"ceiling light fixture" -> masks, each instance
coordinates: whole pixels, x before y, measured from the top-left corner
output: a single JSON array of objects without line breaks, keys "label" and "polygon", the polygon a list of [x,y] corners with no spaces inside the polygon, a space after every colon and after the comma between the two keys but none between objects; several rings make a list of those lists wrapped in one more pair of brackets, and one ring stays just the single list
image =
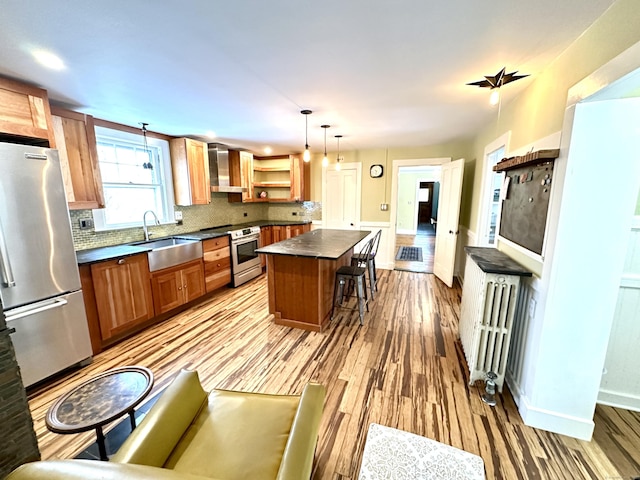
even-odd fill
[{"label": "ceiling light fixture", "polygon": [[326,141],[327,129],[330,128],[330,125],[320,125],[322,126],[320,127],[324,129],[324,155],[322,161],[322,165],[323,167],[327,167],[329,162],[327,155]]},{"label": "ceiling light fixture", "polygon": [[481,88],[488,88],[491,90],[490,101],[490,105],[497,105],[500,101],[500,88],[505,85],[512,82],[530,76],[528,75],[516,75],[517,71],[506,73],[506,67],[503,67],[495,76],[485,76],[485,80],[468,83],[466,84],[470,86],[477,86]]},{"label": "ceiling light fixture", "polygon": [[310,160],[310,154],[308,142],[308,115],[312,114],[312,111],[310,110],[305,109],[300,112],[301,114],[305,115],[305,150],[303,156],[304,163],[305,162],[309,162]]},{"label": "ceiling light fixture", "polygon": [[63,70],[65,67],[64,63],[60,57],[51,52],[44,50],[36,50],[32,52],[32,54],[36,60],[42,65],[53,70]]},{"label": "ceiling light fixture", "polygon": [[341,160],[340,155],[340,138],[342,138],[342,135],[335,135],[335,137],[337,140],[337,157],[335,170],[339,172],[341,168],[340,163]]},{"label": "ceiling light fixture", "polygon": [[264,149],[264,153],[268,155],[270,155],[272,152],[272,148],[270,146],[266,146]]}]

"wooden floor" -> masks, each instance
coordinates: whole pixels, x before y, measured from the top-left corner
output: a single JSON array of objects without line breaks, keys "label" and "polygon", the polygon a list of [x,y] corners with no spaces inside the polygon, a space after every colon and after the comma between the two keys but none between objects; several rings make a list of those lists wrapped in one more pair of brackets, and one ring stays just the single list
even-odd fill
[{"label": "wooden floor", "polygon": [[435,235],[428,235],[418,232],[418,235],[412,235],[400,234],[396,235],[396,253],[401,246],[414,246],[422,248],[423,262],[395,261],[395,269],[400,270],[421,273],[432,273],[433,269],[435,246]]},{"label": "wooden floor", "polygon": [[432,275],[379,270],[379,292],[361,328],[355,311],[341,311],[325,333],[314,333],[275,325],[268,314],[265,276],[235,289],[225,290],[202,303],[96,356],[92,364],[30,394],[30,403],[43,459],[72,457],[95,439],[92,433],[58,436],[47,431],[43,423],[47,408],[62,393],[93,375],[113,367],[134,364],[149,367],[155,374],[154,392],[164,387],[182,366],[197,370],[206,389],[215,387],[274,393],[299,393],[307,381],[321,382],[328,388],[318,447],[314,479],[357,479],[368,424],[374,422],[408,431],[472,452],[483,457],[488,479],[628,479],[639,463],[640,418],[618,417],[614,408],[604,414],[603,426],[593,442],[583,442],[524,426],[507,388],[494,409],[480,401],[480,386],[468,387],[466,366],[457,335],[460,288],[448,289]]}]

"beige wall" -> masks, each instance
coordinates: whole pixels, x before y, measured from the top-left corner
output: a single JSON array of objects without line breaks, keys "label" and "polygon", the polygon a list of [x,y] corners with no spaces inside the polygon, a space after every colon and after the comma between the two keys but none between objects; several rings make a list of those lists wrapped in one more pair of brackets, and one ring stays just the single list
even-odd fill
[{"label": "beige wall", "polygon": [[[619,0],[587,30],[559,57],[542,73],[535,78],[531,85],[517,98],[507,105],[503,104],[498,129],[493,125],[480,132],[475,139],[472,158],[480,159],[475,165],[475,178],[471,179],[473,193],[472,197],[463,199],[469,208],[469,216],[467,224],[473,232],[477,229],[482,162],[485,146],[498,137],[511,129],[511,139],[510,150],[515,150],[561,130],[567,101],[568,90],[585,77],[636,43],[640,40],[640,2],[636,0]],[[541,264],[504,245],[498,247],[538,275],[541,270]]]},{"label": "beige wall", "polygon": [[[362,187],[361,220],[367,222],[390,222],[390,211],[380,211],[380,203],[391,203],[391,177],[393,160],[451,157],[452,159],[465,158],[465,178],[463,186],[463,205],[461,213],[461,222],[466,225],[464,212],[470,209],[464,205],[465,196],[470,202],[473,179],[474,160],[470,160],[473,144],[468,140],[460,140],[447,143],[429,146],[405,148],[373,149],[340,152],[346,163],[353,162],[362,163]],[[312,156],[311,175],[311,201],[322,202],[322,153]],[[372,164],[380,164],[384,166],[384,173],[382,178],[370,178],[369,169]],[[330,161],[329,169],[335,167],[336,152],[332,152],[328,154]]]}]

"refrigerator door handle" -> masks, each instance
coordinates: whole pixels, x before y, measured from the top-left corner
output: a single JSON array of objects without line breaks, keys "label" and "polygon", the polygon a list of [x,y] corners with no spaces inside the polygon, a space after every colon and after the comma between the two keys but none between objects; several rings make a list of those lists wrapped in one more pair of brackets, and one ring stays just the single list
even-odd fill
[{"label": "refrigerator door handle", "polygon": [[6,287],[15,287],[16,283],[13,274],[10,262],[7,248],[1,224],[0,225],[0,272],[2,276],[2,284]]},{"label": "refrigerator door handle", "polygon": [[26,310],[21,310],[15,313],[5,312],[5,316],[7,321],[17,320],[17,319],[33,315],[48,310],[64,306],[69,302],[65,299],[57,299],[52,302],[42,305],[41,303],[38,307]]}]

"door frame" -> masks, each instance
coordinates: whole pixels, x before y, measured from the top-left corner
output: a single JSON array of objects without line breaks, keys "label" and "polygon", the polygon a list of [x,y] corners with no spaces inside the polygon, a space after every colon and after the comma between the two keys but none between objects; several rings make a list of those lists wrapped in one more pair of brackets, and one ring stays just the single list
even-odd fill
[{"label": "door frame", "polygon": [[392,167],[391,191],[390,206],[390,223],[389,230],[390,240],[387,245],[387,258],[390,258],[394,268],[395,266],[396,237],[397,205],[398,184],[399,168],[407,166],[439,166],[451,162],[451,157],[439,157],[435,158],[410,159],[402,160],[392,160]]},{"label": "door frame", "polygon": [[[493,170],[489,170],[488,161],[489,155],[504,146],[505,151],[504,154],[507,158],[510,154],[510,149],[511,129],[485,146],[483,156],[480,196],[480,204],[476,230],[476,245],[485,247],[490,246],[486,240],[488,234],[487,227],[490,216],[490,208],[492,195],[491,186],[492,177],[488,174]],[[497,247],[500,219],[498,215],[496,229],[495,242],[493,246]]]},{"label": "door frame", "polygon": [[[341,163],[341,170],[346,170],[355,169],[356,171],[356,217],[354,227],[355,230],[360,229],[361,219],[362,179],[362,163],[359,162]],[[326,173],[329,168],[336,170],[332,166],[322,168],[322,205],[326,207],[327,197],[327,177]],[[326,227],[325,217],[324,219],[324,212],[323,215],[322,228]],[[326,211],[323,207],[323,212]]]}]

